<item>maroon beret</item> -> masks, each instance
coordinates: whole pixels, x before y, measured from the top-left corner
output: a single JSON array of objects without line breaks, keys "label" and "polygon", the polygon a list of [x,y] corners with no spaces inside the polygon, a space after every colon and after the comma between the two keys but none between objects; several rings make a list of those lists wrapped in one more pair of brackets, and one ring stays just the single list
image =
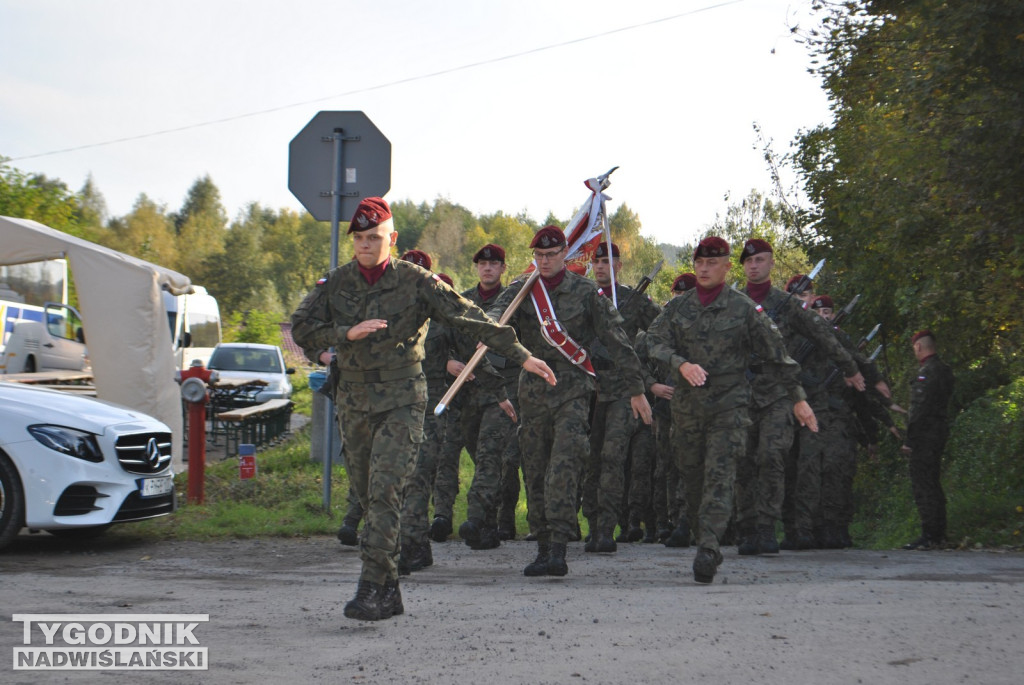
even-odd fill
[{"label": "maroon beret", "polygon": [[[593,254],[591,259],[595,259],[607,257],[608,247],[607,242],[603,241],[598,244],[598,245]],[[613,258],[620,258],[620,253],[619,249],[616,244],[612,243],[611,248]]]},{"label": "maroon beret", "polygon": [[401,258],[403,260],[417,265],[428,270],[431,269],[432,264],[432,260],[430,256],[424,252],[417,249],[413,249],[406,252]]},{"label": "maroon beret", "polygon": [[827,295],[819,295],[812,301],[811,308],[814,309],[821,309],[825,308],[834,309],[833,299]]},{"label": "maroon beret", "polygon": [[380,197],[367,197],[360,202],[351,220],[347,233],[364,231],[375,227],[393,217],[388,203]]},{"label": "maroon beret", "polygon": [[[790,278],[787,282],[785,288],[786,292],[791,292],[796,284],[806,276],[802,274],[797,274]],[[809,288],[813,291],[813,281],[810,281]]]},{"label": "maroon beret", "polygon": [[505,263],[506,254],[503,248],[495,244],[487,244],[478,250],[473,256],[472,261],[476,263],[482,260],[489,261],[498,261]]},{"label": "maroon beret", "polygon": [[717,236],[709,236],[700,241],[694,252],[694,259],[701,258],[730,256],[730,247],[727,241]]},{"label": "maroon beret", "polygon": [[695,287],[697,283],[695,275],[692,273],[682,273],[676,277],[672,284],[672,290],[678,292],[684,292]]},{"label": "maroon beret", "polygon": [[540,248],[544,249],[557,247],[566,245],[566,239],[563,230],[557,226],[549,225],[539,230],[535,235],[530,244],[529,248]]},{"label": "maroon beret", "polygon": [[739,260],[741,264],[749,257],[761,253],[773,253],[773,248],[768,242],[762,239],[755,238],[747,240],[740,255]]},{"label": "maroon beret", "polygon": [[916,343],[920,338],[928,337],[935,338],[934,334],[928,329],[924,329],[919,331],[912,336],[911,343]]},{"label": "maroon beret", "polygon": [[444,273],[436,274],[437,278],[443,281],[451,287],[454,287],[454,283],[452,278],[448,274]]}]

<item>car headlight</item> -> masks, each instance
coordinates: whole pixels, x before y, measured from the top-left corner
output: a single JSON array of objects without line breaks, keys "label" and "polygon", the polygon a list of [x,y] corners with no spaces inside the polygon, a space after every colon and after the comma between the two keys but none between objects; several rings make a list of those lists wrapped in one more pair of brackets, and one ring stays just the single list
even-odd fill
[{"label": "car headlight", "polygon": [[93,434],[87,432],[61,426],[51,425],[32,425],[26,429],[38,442],[51,449],[64,454],[91,462],[103,462],[103,455]]}]

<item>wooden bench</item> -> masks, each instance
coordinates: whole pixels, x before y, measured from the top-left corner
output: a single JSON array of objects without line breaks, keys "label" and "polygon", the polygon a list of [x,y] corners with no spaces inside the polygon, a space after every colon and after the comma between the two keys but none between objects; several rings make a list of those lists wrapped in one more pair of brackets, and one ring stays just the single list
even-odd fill
[{"label": "wooden bench", "polygon": [[213,422],[213,440],[215,444],[217,435],[222,432],[225,436],[227,455],[235,454],[239,444],[246,443],[258,446],[273,442],[288,432],[293,405],[292,400],[274,399],[261,404],[217,413]]}]

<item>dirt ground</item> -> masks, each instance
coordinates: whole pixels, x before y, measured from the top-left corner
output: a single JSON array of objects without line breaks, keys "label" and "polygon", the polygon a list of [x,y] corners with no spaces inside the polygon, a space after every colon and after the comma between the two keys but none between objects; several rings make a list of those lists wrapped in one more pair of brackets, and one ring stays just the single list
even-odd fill
[{"label": "dirt ground", "polygon": [[[615,555],[585,554],[581,543],[570,543],[567,578],[525,578],[520,571],[534,557],[534,543],[512,542],[490,551],[472,551],[457,541],[434,545],[434,566],[403,580],[405,615],[375,624],[344,619],[341,606],[353,595],[359,568],[358,552],[327,538],[154,543],[123,534],[75,544],[43,534],[23,535],[0,555],[0,603],[7,618],[0,623],[0,683],[98,682],[331,683],[655,683],[678,682],[825,684],[1021,683],[1024,670],[1024,554],[991,552],[817,551],[740,558],[731,547],[712,586],[695,585],[690,568],[695,551],[639,543],[623,545]],[[209,648],[209,671],[62,672],[13,671],[12,649],[22,644],[22,627],[9,618],[14,613],[206,613],[211,619],[194,632],[201,645]]]}]

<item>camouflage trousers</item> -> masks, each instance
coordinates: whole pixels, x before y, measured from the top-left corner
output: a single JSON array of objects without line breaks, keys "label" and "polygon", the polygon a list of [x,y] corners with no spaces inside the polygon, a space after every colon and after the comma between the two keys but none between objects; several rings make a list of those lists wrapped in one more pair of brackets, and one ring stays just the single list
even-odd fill
[{"label": "camouflage trousers", "polygon": [[588,453],[588,419],[590,400],[588,396],[575,396],[554,406],[545,402],[530,403],[521,394],[522,422],[518,432],[523,475],[526,487],[529,528],[541,542],[565,543],[575,534],[577,526],[576,507],[579,474]]},{"label": "camouflage trousers", "polygon": [[909,457],[909,472],[913,497],[921,519],[922,535],[936,541],[945,540],[947,522],[945,497],[941,484],[941,457],[945,447],[946,435],[941,435],[932,440],[924,441],[916,441]]},{"label": "camouflage trousers", "polygon": [[497,527],[497,512],[501,481],[503,455],[508,444],[516,441],[517,424],[511,420],[496,402],[482,406],[464,406],[461,415],[463,442],[474,464],[474,476],[467,494],[467,518],[481,522],[488,528]]},{"label": "camouflage trousers", "polygon": [[441,448],[437,457],[436,472],[433,489],[434,516],[442,516],[453,522],[454,503],[459,491],[459,474],[461,454],[463,446],[461,426],[461,408],[456,405],[448,408],[441,417],[445,420],[445,434]]},{"label": "camouflage trousers", "polygon": [[[429,531],[429,505],[438,470],[438,465],[444,444],[447,420],[446,415],[436,416],[432,412],[428,412],[423,423],[424,440],[419,449],[414,469],[406,484],[401,512],[401,538],[403,543],[413,542],[419,544],[426,543]],[[428,402],[428,406],[434,406],[436,402]]]},{"label": "camouflage trousers", "polygon": [[346,498],[347,502],[347,508],[346,513],[343,519],[343,525],[349,525],[357,529],[363,517],[363,509],[359,502],[358,496],[350,483]]},{"label": "camouflage trousers", "polygon": [[718,550],[733,513],[733,497],[737,462],[745,453],[750,421],[745,407],[706,415],[699,409],[689,412],[673,411],[672,440],[679,471],[685,490],[689,527],[699,547]]},{"label": "camouflage trousers", "polygon": [[823,524],[846,526],[853,518],[853,482],[856,472],[856,440],[854,436],[854,416],[846,411],[832,411],[832,421],[827,422],[825,439],[826,446],[822,461],[821,486],[821,516]]},{"label": "camouflage trousers", "polygon": [[671,529],[686,516],[685,493],[683,484],[679,477],[678,466],[675,458],[672,437],[672,421],[670,415],[656,415],[654,419],[655,449],[655,465],[653,489],[653,503],[658,529]]},{"label": "camouflage trousers", "polygon": [[793,472],[792,506],[791,510],[792,524],[789,515],[784,515],[784,522],[798,530],[810,533],[823,524],[821,506],[822,484],[822,467],[828,447],[828,436],[834,429],[832,425],[834,419],[833,412],[816,408],[815,412],[818,422],[819,430],[816,434],[804,426],[797,430],[797,448],[795,452],[795,467]]},{"label": "camouflage trousers", "polygon": [[630,443],[628,465],[628,490],[623,513],[628,512],[628,526],[635,527],[644,522],[654,523],[656,517],[653,508],[653,498],[655,486],[654,478],[656,470],[655,457],[655,444],[653,426],[646,425],[638,419],[638,428]]},{"label": "camouflage trousers", "polygon": [[415,465],[419,448],[423,440],[423,425],[426,402],[419,402],[381,412],[362,412],[340,404],[341,422],[344,433],[348,472],[352,486],[364,511],[365,524],[360,541],[362,568],[360,579],[380,584],[397,577],[397,559],[400,543],[402,498],[406,483]]},{"label": "camouflage trousers", "polygon": [[501,472],[501,480],[497,514],[499,527],[507,528],[511,532],[515,532],[517,510],[520,497],[521,484],[520,477],[520,466],[521,462],[517,430],[506,443],[502,453]]},{"label": "camouflage trousers", "polygon": [[740,532],[751,531],[757,526],[772,526],[782,518],[782,508],[785,491],[785,457],[794,440],[793,403],[784,397],[764,407],[751,407],[750,416],[753,423],[749,430],[747,449],[737,465],[736,498],[737,522]]},{"label": "camouflage trousers", "polygon": [[596,403],[592,418],[590,436],[590,447],[587,451],[583,479],[582,510],[589,522],[591,531],[600,530],[613,531],[619,520],[625,492],[625,466],[630,448],[641,421],[633,416],[629,398]]}]

